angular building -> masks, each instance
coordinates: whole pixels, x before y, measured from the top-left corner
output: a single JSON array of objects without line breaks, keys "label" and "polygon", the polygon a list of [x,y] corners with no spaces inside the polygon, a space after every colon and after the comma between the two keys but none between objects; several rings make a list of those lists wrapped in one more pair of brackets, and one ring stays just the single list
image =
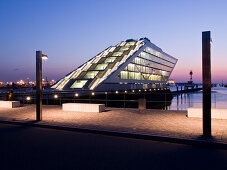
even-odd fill
[{"label": "angular building", "polygon": [[122,42],[114,46],[111,46],[100,53],[82,65],[77,68],[60,80],[54,85],[51,88],[58,90],[82,91],[108,91],[119,90],[142,89],[153,88],[158,87],[162,87],[167,81],[177,62],[177,59],[173,57],[162,51],[162,49],[151,43],[149,39],[145,38],[141,38],[140,40],[136,40],[130,39]]}]

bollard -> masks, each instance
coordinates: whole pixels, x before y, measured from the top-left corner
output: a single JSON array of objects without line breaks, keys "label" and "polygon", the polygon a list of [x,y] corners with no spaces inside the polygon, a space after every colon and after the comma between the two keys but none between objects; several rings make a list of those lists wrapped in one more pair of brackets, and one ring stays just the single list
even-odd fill
[{"label": "bollard", "polygon": [[138,100],[138,109],[141,110],[146,110],[146,99],[144,98],[142,98]]}]

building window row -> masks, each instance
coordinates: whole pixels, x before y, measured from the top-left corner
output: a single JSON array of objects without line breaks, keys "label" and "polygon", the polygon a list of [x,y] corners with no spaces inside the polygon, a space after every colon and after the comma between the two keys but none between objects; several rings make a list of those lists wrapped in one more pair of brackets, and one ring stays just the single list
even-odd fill
[{"label": "building window row", "polygon": [[122,79],[127,79],[142,80],[160,81],[166,81],[168,76],[158,75],[143,73],[137,72],[121,71],[119,75],[116,77]]},{"label": "building window row", "polygon": [[147,60],[137,57],[131,62],[137,65],[139,66],[137,67],[142,67],[153,68],[161,70],[170,71],[172,70],[172,68],[158,63],[155,63],[151,61]]},{"label": "building window row", "polygon": [[149,60],[154,61],[152,62],[160,63],[167,66],[172,67],[174,67],[175,64],[166,60],[165,60],[161,58],[159,58],[151,54],[145,53],[146,52],[141,52],[139,55],[139,57]]},{"label": "building window row", "polygon": [[173,63],[176,63],[177,60],[168,56],[161,53],[149,47],[147,47],[143,50],[146,52],[152,55],[156,56],[160,58],[162,58]]},{"label": "building window row", "polygon": [[152,74],[156,74],[161,75],[169,76],[170,72],[171,71],[162,70],[149,67],[145,67],[145,66],[138,65],[131,63],[129,64],[128,65],[124,70],[126,71],[139,72],[140,72]]}]

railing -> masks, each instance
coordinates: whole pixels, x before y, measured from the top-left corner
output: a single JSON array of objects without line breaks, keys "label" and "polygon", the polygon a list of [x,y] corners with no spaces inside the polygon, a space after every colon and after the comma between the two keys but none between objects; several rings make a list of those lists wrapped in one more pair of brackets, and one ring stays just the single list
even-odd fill
[{"label": "railing", "polygon": [[[70,103],[68,102],[76,103],[80,102],[81,103],[101,103],[106,105],[106,107],[130,108],[138,108],[138,98],[146,98],[146,104],[148,109],[152,109],[175,110],[187,110],[188,107],[202,107],[202,92],[195,92],[179,94],[180,93],[160,92],[153,93],[147,92],[138,92],[134,93],[130,92],[124,93],[125,92],[111,93],[111,94],[103,92],[97,92],[96,91],[94,95],[90,95],[86,97],[80,96],[80,94],[77,96],[71,93],[58,93],[43,93],[43,105],[62,105],[62,103]],[[212,108],[227,108],[227,93],[223,93],[212,92]],[[35,104],[35,92],[31,93],[14,93],[15,98],[23,104]],[[0,93],[0,99],[2,100],[5,93]],[[72,95],[68,98],[67,95]]]}]

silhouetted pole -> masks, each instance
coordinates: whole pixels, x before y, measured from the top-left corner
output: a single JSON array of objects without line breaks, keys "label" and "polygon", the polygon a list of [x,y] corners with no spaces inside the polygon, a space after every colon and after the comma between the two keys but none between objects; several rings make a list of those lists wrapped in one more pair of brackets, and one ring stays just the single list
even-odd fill
[{"label": "silhouetted pole", "polygon": [[40,51],[36,51],[36,120],[38,121],[42,120],[42,52]]},{"label": "silhouetted pole", "polygon": [[42,54],[42,51],[36,51],[36,120],[38,121],[42,120],[42,59],[48,59],[48,56],[44,54]]},{"label": "silhouetted pole", "polygon": [[210,137],[211,137],[211,55],[210,46],[211,42],[210,31],[204,31],[206,32],[202,32],[202,65],[203,83],[203,136]]}]

